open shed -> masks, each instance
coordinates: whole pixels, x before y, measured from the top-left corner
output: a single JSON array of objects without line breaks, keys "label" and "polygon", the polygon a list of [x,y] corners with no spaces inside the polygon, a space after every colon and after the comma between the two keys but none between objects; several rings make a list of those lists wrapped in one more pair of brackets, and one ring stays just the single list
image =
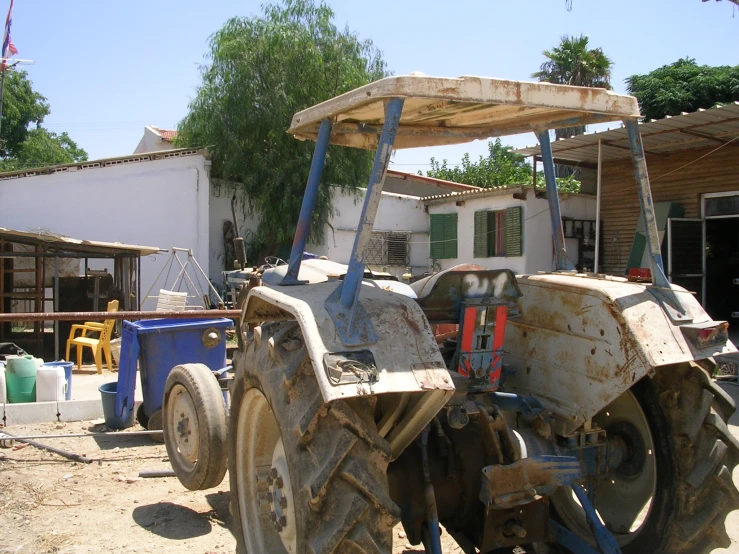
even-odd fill
[{"label": "open shed", "polygon": [[[662,119],[640,123],[640,128],[648,169],[666,273],[669,280],[694,292],[714,319],[736,319],[739,315],[739,148],[739,101]],[[598,269],[613,274],[623,274],[631,268],[643,266],[644,241],[634,174],[630,158],[626,129],[620,128],[581,135],[551,143],[555,163],[581,168],[582,190],[595,193],[600,157],[600,215],[603,231]],[[541,150],[538,145],[515,151],[519,154],[540,158]]]},{"label": "open shed", "polygon": [[[42,232],[24,232],[0,227],[0,313],[25,312],[37,312],[105,311],[108,300],[118,299],[122,310],[139,310],[141,301],[140,257],[160,252],[158,247],[75,239]],[[67,322],[17,324],[3,321],[0,325],[0,342],[13,342],[39,357],[54,355],[55,360],[59,358],[60,344],[69,328]]]}]

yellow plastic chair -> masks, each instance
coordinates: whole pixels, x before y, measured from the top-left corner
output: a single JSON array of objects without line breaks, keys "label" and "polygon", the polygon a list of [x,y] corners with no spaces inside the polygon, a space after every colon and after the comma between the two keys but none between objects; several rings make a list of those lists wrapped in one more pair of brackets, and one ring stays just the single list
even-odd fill
[{"label": "yellow plastic chair", "polygon": [[[112,371],[112,357],[110,347],[110,340],[115,323],[115,319],[110,319],[103,322],[86,322],[82,324],[73,325],[70,334],[66,347],[66,359],[69,360],[71,345],[77,346],[77,367],[81,369],[82,361],[82,351],[85,346],[89,347],[93,352],[97,368],[97,373],[102,374],[102,354],[105,354],[106,362],[109,370]],[[115,300],[108,303],[108,312],[118,312],[119,300]],[[87,332],[99,333],[99,338],[94,338],[87,336]],[[75,337],[77,331],[81,331],[81,336]]]}]

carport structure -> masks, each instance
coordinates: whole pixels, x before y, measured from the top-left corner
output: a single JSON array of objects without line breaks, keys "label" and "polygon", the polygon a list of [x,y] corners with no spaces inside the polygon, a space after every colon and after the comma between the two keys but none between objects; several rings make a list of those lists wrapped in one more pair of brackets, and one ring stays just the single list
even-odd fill
[{"label": "carport structure", "polygon": [[[157,247],[74,239],[42,231],[28,232],[0,228],[0,313],[25,312],[73,311],[85,309],[104,310],[107,300],[117,296],[122,310],[139,310],[141,301],[140,286],[140,258],[163,251]],[[61,333],[58,320],[53,323],[53,333],[45,333],[44,321],[35,321],[22,328],[18,323],[0,322],[0,342],[12,341],[38,357],[53,350],[54,358],[59,359]],[[112,272],[89,269],[89,260],[112,260]],[[83,293],[76,298],[66,297],[59,287],[62,282]],[[101,280],[106,280],[109,286],[101,285]],[[84,267],[80,269],[80,261],[84,261]]]}]

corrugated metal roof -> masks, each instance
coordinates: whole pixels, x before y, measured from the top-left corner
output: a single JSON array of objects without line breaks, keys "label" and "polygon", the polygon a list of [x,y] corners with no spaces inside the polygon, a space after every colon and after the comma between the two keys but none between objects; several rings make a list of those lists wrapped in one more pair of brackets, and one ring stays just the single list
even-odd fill
[{"label": "corrugated metal roof", "polygon": [[45,232],[27,232],[14,230],[0,227],[0,235],[7,240],[17,239],[21,243],[23,240],[52,245],[57,245],[63,248],[67,247],[74,250],[83,250],[87,247],[97,250],[104,250],[114,252],[138,252],[140,255],[145,256],[162,252],[167,252],[158,247],[106,242],[101,241],[81,240]]},{"label": "corrugated metal roof", "polygon": [[396,170],[388,169],[387,171],[387,175],[398,179],[407,180],[436,185],[442,188],[446,188],[451,190],[464,191],[472,191],[479,190],[482,188],[477,186],[459,183],[441,179]]},{"label": "corrugated metal roof", "polygon": [[[420,199],[426,204],[437,204],[474,198],[496,197],[507,196],[517,194],[523,194],[534,191],[538,192],[545,193],[544,189],[535,188],[530,185],[518,185],[514,186],[495,188],[481,188],[477,190],[450,193],[425,197]],[[564,193],[560,192],[560,198],[567,198],[574,195],[583,196],[593,196],[577,193]]]},{"label": "corrugated metal roof", "polygon": [[[645,153],[659,156],[683,150],[720,146],[730,142],[739,146],[739,102],[729,104],[642,123],[639,126]],[[627,133],[624,127],[581,135],[553,142],[552,149],[554,158],[578,163],[597,163],[598,155],[598,140],[602,141],[602,160],[606,162],[630,157]],[[540,146],[532,146],[516,150],[515,153],[527,156],[540,156]]]},{"label": "corrugated metal roof", "polygon": [[464,143],[479,139],[515,134],[547,128],[564,127],[639,117],[638,105],[634,97],[616,94],[604,89],[508,80],[473,76],[454,78],[407,75],[384,78],[306,109],[294,115],[289,132],[299,139],[315,140],[322,120],[329,118],[334,122],[330,139],[332,144],[371,149],[376,147],[385,117],[385,99],[404,98],[404,104],[394,145],[396,149]]},{"label": "corrugated metal roof", "polygon": [[45,175],[57,173],[70,172],[143,162],[201,154],[208,158],[208,153],[206,149],[195,149],[182,148],[178,149],[164,150],[155,152],[136,154],[126,156],[87,161],[68,164],[62,164],[0,173],[0,181],[40,175]]}]

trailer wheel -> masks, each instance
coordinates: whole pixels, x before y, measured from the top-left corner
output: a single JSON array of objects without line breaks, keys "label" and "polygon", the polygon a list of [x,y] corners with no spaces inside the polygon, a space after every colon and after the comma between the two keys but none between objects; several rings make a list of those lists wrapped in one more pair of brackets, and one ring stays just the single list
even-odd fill
[{"label": "trailer wheel", "polygon": [[390,554],[392,547],[392,529],[399,518],[399,510],[389,497],[386,471],[390,456],[389,444],[375,431],[373,398],[324,403],[298,325],[290,322],[257,327],[248,337],[245,352],[235,360],[236,374],[233,386],[229,426],[229,470],[231,485],[231,506],[238,553],[323,554],[351,552],[358,554]]},{"label": "trailer wheel", "polygon": [[[628,454],[618,469],[596,480],[593,493],[593,502],[601,518],[617,540],[624,554],[650,553],[655,554],[688,554],[707,553],[718,547],[729,547],[730,541],[725,529],[725,519],[729,512],[739,507],[739,493],[732,480],[732,471],[739,460],[739,442],[728,431],[726,422],[734,411],[734,404],[700,367],[683,364],[659,369],[653,379],[643,379],[596,416],[594,420],[612,436],[617,435],[627,444]],[[560,489],[551,497],[555,515],[568,527],[592,543],[592,537],[579,504],[574,500],[570,489]]]},{"label": "trailer wheel", "polygon": [[166,381],[163,403],[163,435],[170,462],[179,481],[190,490],[203,490],[217,486],[223,479],[226,469],[227,432],[226,413],[222,394],[217,380],[208,367],[202,364],[183,364],[173,368]]},{"label": "trailer wheel", "polygon": [[[161,409],[154,412],[148,419],[146,427],[148,431],[162,430],[163,422],[163,410]],[[164,443],[163,434],[154,434],[149,436],[153,442],[160,443]]]}]

